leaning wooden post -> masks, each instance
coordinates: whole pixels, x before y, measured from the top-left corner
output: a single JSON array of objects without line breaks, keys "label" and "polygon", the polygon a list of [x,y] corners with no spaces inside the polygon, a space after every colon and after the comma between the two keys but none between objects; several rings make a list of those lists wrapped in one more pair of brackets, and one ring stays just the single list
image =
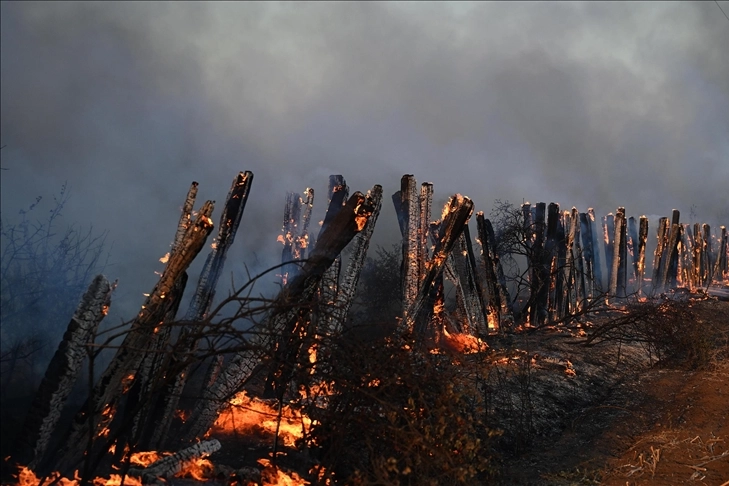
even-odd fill
[{"label": "leaning wooden post", "polygon": [[351,244],[353,245],[352,255],[337,296],[337,301],[332,313],[333,319],[333,325],[330,331],[336,334],[340,332],[353,302],[354,296],[367,253],[371,237],[373,233],[381,208],[382,190],[382,186],[376,185],[368,192],[367,197],[372,200],[373,209],[372,214],[369,218],[363,230],[356,234]]},{"label": "leaning wooden post", "polygon": [[[233,181],[220,217],[217,236],[203,266],[194,295],[185,316],[186,325],[176,343],[173,358],[176,363],[187,361],[196,352],[199,341],[199,323],[208,316],[215,295],[215,291],[229,250],[233,243],[249,196],[254,174],[249,171],[239,172]],[[155,418],[154,434],[150,439],[154,442],[149,444],[152,448],[160,448],[162,438],[166,437],[191,370],[189,365],[182,365],[173,382],[168,385],[155,413],[161,414]],[[180,289],[178,298],[182,298],[184,286]],[[294,239],[294,248],[301,243]]]},{"label": "leaning wooden post", "polygon": [[624,207],[619,207],[614,218],[613,257],[613,267],[611,272],[610,289],[610,297],[624,298],[626,295],[627,255],[626,240],[626,228],[625,211]]},{"label": "leaning wooden post", "polygon": [[403,331],[413,330],[416,322],[421,322],[418,318],[423,307],[430,294],[436,279],[442,272],[449,254],[460,236],[473,211],[473,203],[469,198],[456,194],[448,201],[444,210],[440,232],[440,240],[436,242],[433,256],[430,263],[428,272],[422,282],[415,300],[405,314],[407,319],[404,323]]},{"label": "leaning wooden post", "polygon": [[[204,390],[186,423],[183,439],[191,441],[207,432],[214,422],[220,410],[234,394],[246,384],[256,368],[260,374],[267,374],[275,366],[297,363],[296,359],[290,359],[291,353],[297,353],[300,339],[296,328],[301,310],[309,305],[316,294],[323,275],[343,249],[357,233],[364,229],[373,211],[372,201],[359,192],[355,192],[347,201],[344,206],[324,229],[307,261],[294,279],[287,284],[271,306],[271,314],[263,325],[252,329],[252,336],[243,350],[236,353],[231,361],[220,373],[214,384]],[[275,390],[282,390],[290,370],[279,369],[279,380]]]},{"label": "leaning wooden post", "polygon": [[34,470],[47,450],[51,435],[59,421],[62,409],[80,373],[82,364],[87,353],[87,347],[102,319],[106,316],[110,303],[113,287],[103,275],[98,275],[85,292],[50,363],[28,412],[23,426],[16,442],[18,446],[18,455],[15,459],[22,464]]},{"label": "leaning wooden post", "polygon": [[[145,355],[154,334],[158,332],[170,305],[170,299],[166,299],[175,285],[177,280],[201,250],[213,228],[213,223],[210,217],[215,204],[211,201],[207,201],[197,214],[196,219],[187,229],[180,245],[170,255],[165,268],[157,284],[146,300],[115,356],[100,378],[83,407],[77,415],[72,428],[65,440],[63,450],[48,458],[54,468],[63,473],[71,472],[81,461],[87,448],[87,437],[91,436],[96,437],[99,431],[111,424],[119,401],[128,389],[130,382],[129,376],[135,376],[140,364]],[[106,454],[106,450],[90,451],[89,463],[93,464],[102,455]],[[109,412],[102,415],[105,410]]]},{"label": "leaning wooden post", "polygon": [[477,222],[478,240],[481,244],[482,248],[482,256],[484,264],[486,285],[489,302],[488,307],[491,318],[489,323],[493,331],[499,331],[501,320],[501,306],[499,285],[496,272],[496,263],[494,259],[495,250],[486,229],[486,225],[483,212],[477,212]]}]

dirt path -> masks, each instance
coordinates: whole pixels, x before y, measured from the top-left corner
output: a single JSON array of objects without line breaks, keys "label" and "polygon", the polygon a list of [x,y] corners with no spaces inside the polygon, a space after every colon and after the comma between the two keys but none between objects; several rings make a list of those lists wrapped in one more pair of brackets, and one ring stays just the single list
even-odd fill
[{"label": "dirt path", "polygon": [[[699,484],[717,486],[729,486],[729,376],[728,343],[720,343],[717,358],[707,370],[693,371],[670,369],[652,369],[626,378],[603,400],[589,408],[573,413],[562,433],[557,437],[544,437],[532,446],[531,452],[514,461],[507,460],[503,484],[518,485],[577,485],[598,484],[611,486],[668,485]],[[713,301],[696,306],[698,318],[707,320],[729,332],[729,303]]]}]

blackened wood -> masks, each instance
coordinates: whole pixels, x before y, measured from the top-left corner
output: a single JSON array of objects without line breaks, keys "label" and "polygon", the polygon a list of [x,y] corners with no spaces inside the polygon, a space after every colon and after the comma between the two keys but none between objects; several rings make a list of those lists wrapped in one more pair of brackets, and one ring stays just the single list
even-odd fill
[{"label": "blackened wood", "polygon": [[580,223],[580,230],[582,245],[582,251],[584,259],[585,275],[585,292],[587,299],[593,299],[593,288],[594,278],[593,274],[594,262],[593,248],[592,241],[593,241],[591,227],[587,213],[579,213]]},{"label": "blackened wood", "polygon": [[421,279],[419,273],[420,263],[418,259],[421,238],[419,230],[420,226],[419,209],[420,211],[419,194],[414,176],[406,173],[401,179],[401,199],[404,218],[405,235],[402,242],[402,260],[403,264],[402,283],[403,320],[408,321],[406,314],[417,297]]},{"label": "blackened wood", "polygon": [[447,203],[443,215],[440,231],[440,238],[436,243],[433,256],[428,267],[428,272],[422,282],[417,297],[406,313],[407,317],[400,329],[406,333],[415,330],[416,323],[438,275],[442,273],[448,256],[468,221],[473,211],[473,202],[468,198],[456,193]]},{"label": "blackened wood", "polygon": [[489,313],[492,317],[490,323],[495,331],[500,330],[501,316],[501,307],[499,285],[497,277],[494,246],[487,231],[483,212],[477,212],[477,223],[478,239],[482,247],[482,256],[484,264],[485,281],[488,297],[488,307]]},{"label": "blackened wood", "polygon": [[601,244],[599,244],[599,229],[596,222],[595,214],[593,208],[588,208],[588,225],[590,230],[592,245],[593,269],[594,278],[593,293],[595,295],[604,293],[603,277],[604,273],[600,255]]},{"label": "blackened wood", "polygon": [[635,217],[631,216],[628,220],[628,251],[631,268],[630,273],[631,277],[629,280],[633,280],[633,287],[636,287],[638,268],[638,238],[637,223]]},{"label": "blackened wood", "polygon": [[187,441],[203,435],[212,426],[220,410],[234,394],[244,386],[254,373],[266,375],[276,367],[278,383],[271,383],[271,387],[282,393],[291,370],[286,369],[286,363],[296,363],[301,337],[297,332],[297,324],[302,325],[299,319],[301,312],[311,305],[323,275],[342,250],[357,233],[364,229],[374,209],[371,201],[356,191],[348,200],[345,206],[325,226],[302,270],[281,292],[272,305],[270,315],[263,326],[258,326],[251,331],[252,336],[244,349],[237,353],[221,372],[215,383],[204,391],[202,396],[197,402],[187,421],[183,436]]},{"label": "blackened wood", "polygon": [[[200,442],[173,454],[162,458],[143,468],[129,468],[128,475],[141,478],[143,484],[155,483],[160,478],[169,478],[182,471],[186,464],[195,459],[207,457],[221,448],[220,442],[215,439]],[[160,484],[166,484],[165,481]]]},{"label": "blackened wood", "polygon": [[26,465],[31,469],[35,469],[39,460],[45,453],[51,436],[59,420],[62,409],[79,375],[83,361],[87,354],[86,347],[106,314],[110,305],[112,287],[104,275],[97,275],[83,296],[69,324],[61,342],[48,367],[28,412],[23,426],[16,442],[18,446],[18,455],[14,458],[21,464]]},{"label": "blackened wood", "polygon": [[333,310],[333,326],[330,331],[334,333],[340,333],[353,302],[359,279],[365,260],[373,232],[381,209],[382,193],[382,186],[376,184],[367,194],[373,207],[372,212],[363,230],[356,234],[352,242],[352,254],[338,293],[336,306]]},{"label": "blackened wood", "polygon": [[702,235],[703,239],[702,246],[701,271],[701,285],[706,286],[710,285],[711,278],[712,264],[711,232],[709,224],[702,224]]},{"label": "blackened wood", "polygon": [[557,281],[561,283],[562,277],[561,272],[556,271],[557,264],[556,260],[558,251],[557,246],[557,233],[561,216],[558,203],[549,203],[547,213],[546,241],[541,263],[546,269],[546,283],[543,294],[539,294],[538,300],[538,304],[541,303],[549,314],[553,314],[555,305],[555,293]]},{"label": "blackened wood", "polygon": [[[74,419],[71,429],[64,442],[63,450],[47,457],[49,465],[63,473],[70,473],[80,462],[87,447],[87,436],[96,437],[99,431],[110,424],[115,415],[117,405],[125,391],[125,383],[135,374],[150,345],[152,335],[157,331],[171,304],[170,294],[177,280],[201,250],[213,228],[213,223],[210,217],[215,204],[211,201],[207,201],[197,214],[195,221],[189,226],[178,247],[171,253],[166,266],[157,284],[147,298],[116,354],[101,376],[81,410]],[[92,450],[89,465],[99,459]],[[103,410],[110,410],[108,414],[102,416]],[[100,450],[98,454],[104,455],[106,450]]]},{"label": "blackened wood", "polygon": [[[341,255],[337,256],[325,272],[319,285],[319,303],[316,314],[313,318],[316,326],[322,334],[330,332],[333,322],[333,314],[339,290],[339,284],[341,269]],[[347,200],[349,189],[342,175],[330,175],[328,193],[329,197],[327,210],[319,237],[326,228],[342,209]]]},{"label": "blackened wood", "polygon": [[571,251],[571,245],[572,241],[567,238],[564,217],[562,217],[557,222],[555,242],[555,254],[553,257],[555,264],[555,269],[553,277],[554,281],[554,303],[553,316],[557,319],[561,319],[566,313],[569,304],[572,287],[572,261],[568,261],[568,247]]},{"label": "blackened wood", "polygon": [[535,326],[543,322],[548,315],[547,306],[547,301],[549,281],[549,267],[543,263],[545,252],[546,204],[542,202],[536,204],[534,216],[534,229],[535,237],[532,249],[532,270],[533,270],[529,303],[530,311],[530,325]]},{"label": "blackened wood", "polygon": [[464,316],[463,322],[467,323],[470,333],[476,335],[488,333],[486,312],[476,271],[475,260],[473,253],[468,226],[466,225],[454,245],[449,257],[456,273],[456,284]]},{"label": "blackened wood", "polygon": [[184,203],[182,208],[181,215],[179,220],[176,234],[172,246],[172,251],[174,251],[180,244],[188,228],[192,221],[192,211],[198,190],[198,182],[193,181],[189,189]]},{"label": "blackened wood", "polygon": [[645,272],[645,258],[646,246],[648,235],[648,218],[644,215],[640,217],[640,223],[637,252],[638,250],[638,263],[636,281],[637,279],[637,291],[639,297],[643,295],[643,283]]},{"label": "blackened wood", "polygon": [[672,223],[670,236],[669,240],[670,244],[670,258],[668,264],[665,284],[663,285],[672,288],[677,288],[677,283],[679,260],[679,246],[681,238],[681,232],[683,228],[680,224],[680,213],[678,209],[673,209],[672,214]]},{"label": "blackened wood", "polygon": [[657,245],[655,249],[652,276],[652,289],[651,294],[654,295],[657,293],[662,291],[661,284],[661,267],[664,261],[665,256],[664,253],[668,246],[669,227],[668,218],[662,216],[659,220],[659,224],[657,232]]},{"label": "blackened wood", "polygon": [[612,275],[614,267],[613,261],[614,261],[614,217],[613,213],[607,213],[609,214],[602,219],[603,231],[603,239],[606,268],[606,276],[607,288],[609,292],[612,279]]}]

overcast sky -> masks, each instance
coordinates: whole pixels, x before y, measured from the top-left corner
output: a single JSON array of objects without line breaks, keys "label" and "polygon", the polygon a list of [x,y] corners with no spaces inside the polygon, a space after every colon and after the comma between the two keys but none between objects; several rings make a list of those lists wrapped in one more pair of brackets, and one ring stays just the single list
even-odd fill
[{"label": "overcast sky", "polygon": [[[558,202],[565,209],[594,207],[599,216],[625,205],[628,216],[669,215],[672,208],[681,208],[685,222],[693,205],[699,220],[729,224],[729,21],[714,2],[530,2],[426,3],[79,2],[1,2],[1,140],[2,146],[2,216],[9,218],[42,194],[48,199],[68,180],[72,197],[64,221],[88,223],[109,232],[114,245],[109,277],[120,279],[119,298],[136,306],[153,286],[159,258],[168,250],[190,181],[200,182],[199,198],[222,202],[238,170],[251,170],[256,177],[228,269],[242,275],[241,261],[252,262],[253,251],[265,263],[281,257],[276,235],[280,229],[286,190],[316,189],[315,222],[322,218],[329,174],[343,174],[354,192],[382,184],[386,197],[375,240],[384,243],[398,232],[390,197],[405,172],[434,183],[438,204],[455,191],[473,198],[477,210],[489,211],[494,199]],[[729,1],[718,2],[729,14]]]}]

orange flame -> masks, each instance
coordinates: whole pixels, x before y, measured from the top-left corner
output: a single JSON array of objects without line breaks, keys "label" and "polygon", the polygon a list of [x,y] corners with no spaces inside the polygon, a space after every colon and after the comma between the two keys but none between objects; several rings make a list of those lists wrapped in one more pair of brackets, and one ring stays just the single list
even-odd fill
[{"label": "orange flame", "polygon": [[[221,412],[209,433],[248,433],[261,430],[269,434],[275,434],[277,427],[278,410],[265,401],[250,397],[244,391],[239,393],[230,400],[230,406]],[[298,439],[302,439],[312,422],[307,416],[287,405],[283,405],[281,412],[281,421],[278,427],[280,438],[286,446],[293,447]]]},{"label": "orange flame", "polygon": [[272,465],[268,459],[259,459],[258,463],[265,467],[261,475],[261,480],[262,486],[307,486],[311,484],[310,482],[302,478],[295,472],[286,473],[274,465]]}]

